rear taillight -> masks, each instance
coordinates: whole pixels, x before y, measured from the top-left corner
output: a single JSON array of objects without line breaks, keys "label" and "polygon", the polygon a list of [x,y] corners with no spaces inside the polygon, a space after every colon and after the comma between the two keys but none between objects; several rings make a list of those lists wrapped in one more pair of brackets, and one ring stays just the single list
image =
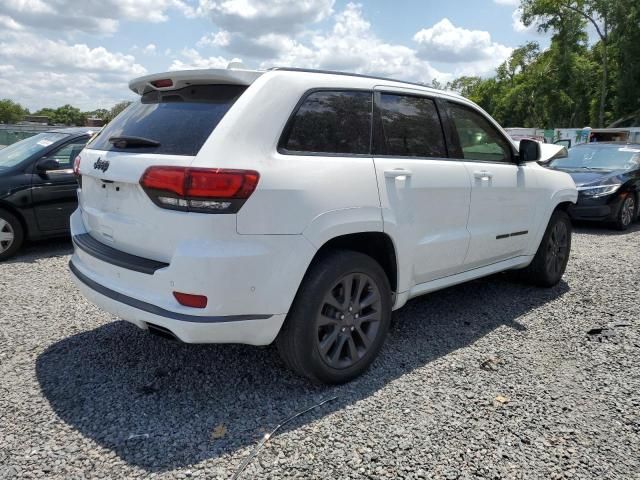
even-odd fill
[{"label": "rear taillight", "polygon": [[79,169],[80,167],[81,158],[80,155],[77,155],[74,160],[73,165],[73,171],[75,175],[79,175],[80,173]]},{"label": "rear taillight", "polygon": [[154,203],[160,207],[177,210],[205,213],[236,213],[255,190],[259,179],[258,172],[250,170],[213,169],[161,166],[154,166],[147,169],[140,180],[140,184]]}]

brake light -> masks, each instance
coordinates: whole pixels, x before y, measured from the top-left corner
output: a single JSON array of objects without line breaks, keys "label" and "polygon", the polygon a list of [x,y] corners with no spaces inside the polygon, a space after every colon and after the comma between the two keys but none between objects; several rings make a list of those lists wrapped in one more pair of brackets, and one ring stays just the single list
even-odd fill
[{"label": "brake light", "polygon": [[202,295],[188,294],[174,291],[173,294],[177,301],[182,305],[194,308],[205,308],[207,305],[207,297]]},{"label": "brake light", "polygon": [[75,175],[80,175],[80,171],[79,171],[81,159],[80,155],[77,155],[74,160],[73,167],[73,171]]},{"label": "brake light", "polygon": [[157,80],[150,82],[154,87],[159,88],[165,88],[172,87],[173,83],[171,79],[159,79],[161,80]]},{"label": "brake light", "polygon": [[236,213],[254,191],[259,179],[259,173],[252,170],[215,169],[160,166],[152,166],[145,171],[140,180],[141,185],[147,194],[155,204],[163,208],[204,213]]}]

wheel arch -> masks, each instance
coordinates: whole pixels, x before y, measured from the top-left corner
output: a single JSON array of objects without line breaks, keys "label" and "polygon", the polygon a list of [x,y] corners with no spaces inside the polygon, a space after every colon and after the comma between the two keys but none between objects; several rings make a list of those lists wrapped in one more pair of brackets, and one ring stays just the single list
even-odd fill
[{"label": "wheel arch", "polygon": [[328,240],[317,250],[307,269],[308,271],[314,263],[318,261],[325,256],[336,250],[345,250],[358,252],[366,255],[372,258],[382,267],[386,274],[390,284],[392,292],[396,292],[398,285],[398,271],[397,253],[396,248],[392,239],[387,233],[374,231],[359,232],[339,235]]},{"label": "wheel arch", "polygon": [[24,233],[24,239],[29,238],[31,233],[27,222],[20,210],[16,208],[12,205],[6,202],[0,200],[0,210],[4,210],[10,213],[16,217],[20,223],[23,229]]}]

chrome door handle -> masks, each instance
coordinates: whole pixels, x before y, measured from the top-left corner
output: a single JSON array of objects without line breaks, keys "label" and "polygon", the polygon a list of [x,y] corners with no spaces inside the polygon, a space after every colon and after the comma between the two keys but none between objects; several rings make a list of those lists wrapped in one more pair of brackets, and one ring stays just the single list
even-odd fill
[{"label": "chrome door handle", "polygon": [[397,169],[389,170],[385,170],[384,173],[385,177],[388,178],[409,177],[412,175],[412,172],[409,170],[401,168],[395,168]]},{"label": "chrome door handle", "polygon": [[473,172],[474,178],[482,180],[488,180],[492,178],[493,178],[493,173],[485,170],[481,170],[483,171],[477,171]]}]

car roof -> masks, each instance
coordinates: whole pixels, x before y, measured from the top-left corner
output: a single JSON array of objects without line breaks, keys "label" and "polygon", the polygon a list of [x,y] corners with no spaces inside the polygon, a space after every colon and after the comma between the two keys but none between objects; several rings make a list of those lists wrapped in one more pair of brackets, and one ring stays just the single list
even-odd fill
[{"label": "car roof", "polygon": [[[363,88],[370,88],[372,79],[394,84],[398,86],[417,88],[424,91],[465,99],[455,92],[440,90],[418,83],[382,77],[339,71],[282,67],[274,67],[267,70],[255,70],[241,69],[232,67],[225,69],[208,69],[173,71],[154,74],[136,78],[130,81],[129,86],[132,91],[141,95],[152,90],[171,90],[194,84],[205,84],[213,81],[226,84],[250,85],[261,76],[274,72],[287,72],[293,74],[312,74],[349,77],[351,79],[362,79]],[[151,83],[152,81],[170,79],[174,82],[170,88],[156,88]]]},{"label": "car roof", "polygon": [[72,135],[78,135],[87,134],[91,135],[98,132],[102,129],[98,127],[66,127],[62,128],[58,128],[47,130],[47,133],[62,133]]}]

